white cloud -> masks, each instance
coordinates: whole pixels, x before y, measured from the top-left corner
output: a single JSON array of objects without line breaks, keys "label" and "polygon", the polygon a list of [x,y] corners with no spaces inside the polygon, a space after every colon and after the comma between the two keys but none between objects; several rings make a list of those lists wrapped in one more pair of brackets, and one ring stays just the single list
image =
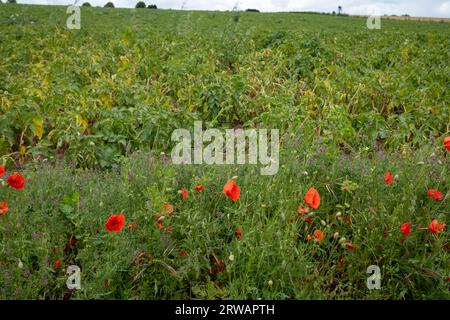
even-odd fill
[{"label": "white cloud", "polygon": [[438,10],[444,15],[449,16],[450,16],[450,2],[445,2],[440,5]]}]

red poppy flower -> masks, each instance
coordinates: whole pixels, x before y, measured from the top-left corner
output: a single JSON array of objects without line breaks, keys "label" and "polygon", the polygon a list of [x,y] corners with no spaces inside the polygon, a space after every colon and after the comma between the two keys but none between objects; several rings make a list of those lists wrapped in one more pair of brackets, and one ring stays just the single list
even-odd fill
[{"label": "red poppy flower", "polygon": [[75,247],[77,243],[77,239],[75,237],[71,236],[69,240],[65,245],[64,248],[64,252],[66,252],[66,253],[70,251]]},{"label": "red poppy flower", "polygon": [[156,221],[155,224],[159,229],[163,228],[163,226],[162,221]]},{"label": "red poppy flower", "polygon": [[223,272],[225,269],[225,265],[224,261],[220,261],[220,263],[214,255],[210,260],[211,262],[215,267],[214,267],[210,269],[210,273],[214,274],[219,272]]},{"label": "red poppy flower", "polygon": [[[167,203],[168,204],[163,204],[162,207],[163,211],[166,211],[168,213],[169,217],[173,214],[174,210],[171,204]],[[187,198],[187,194],[186,192],[186,196]],[[183,197],[185,200],[184,196]]]},{"label": "red poppy flower", "polygon": [[307,224],[312,224],[312,221],[311,216],[310,218],[309,216],[305,218],[305,222],[309,223]]},{"label": "red poppy flower", "polygon": [[316,209],[320,206],[320,196],[316,189],[312,188],[310,188],[304,197],[305,202],[311,207],[311,208]]},{"label": "red poppy flower", "polygon": [[126,218],[125,219],[125,215],[122,213],[118,214],[112,214],[108,219],[105,224],[105,226],[109,233],[110,232],[118,232],[124,227]]},{"label": "red poppy flower", "polygon": [[145,256],[145,252],[141,252],[137,257],[139,259],[140,259]]},{"label": "red poppy flower", "polygon": [[441,193],[437,190],[433,189],[429,189],[427,193],[428,197],[432,199],[439,200],[443,200],[443,196],[442,193]]},{"label": "red poppy flower", "polygon": [[185,188],[183,187],[182,186],[181,192],[183,200],[186,200],[188,195],[188,194]]},{"label": "red poppy flower", "polygon": [[143,259],[141,258],[145,257],[145,252],[141,252],[140,254],[139,252],[138,259]]},{"label": "red poppy flower", "polygon": [[342,221],[346,221],[350,224],[352,224],[352,221],[350,217],[346,216],[343,216],[341,217]]},{"label": "red poppy flower", "polygon": [[324,233],[320,230],[315,230],[313,234],[313,236],[316,241],[320,243],[325,237]]},{"label": "red poppy flower", "polygon": [[167,226],[165,230],[166,232],[171,233],[172,233],[173,230],[172,229],[170,226]]},{"label": "red poppy flower", "polygon": [[309,208],[303,206],[299,206],[298,211],[299,214],[304,214],[309,213],[310,209],[309,211]]},{"label": "red poppy flower", "polygon": [[443,144],[445,148],[449,151],[450,151],[450,135],[449,137],[445,137],[444,140]]},{"label": "red poppy flower", "polygon": [[313,238],[309,235],[308,235],[304,238],[308,241],[312,239]]},{"label": "red poppy flower", "polygon": [[223,189],[223,193],[230,199],[234,202],[237,202],[240,196],[240,187],[233,181],[235,180],[230,180],[224,185]]},{"label": "red poppy flower", "polygon": [[243,236],[240,228],[239,226],[236,232],[236,236],[237,236],[239,240],[242,240]]},{"label": "red poppy flower", "polygon": [[0,215],[2,215],[8,212],[9,210],[8,206],[7,208],[7,203],[6,201],[2,201],[1,203],[0,201]]},{"label": "red poppy flower", "polygon": [[[141,263],[145,262],[144,257],[145,259],[147,254],[145,252],[141,252],[133,259],[132,264],[134,266],[136,266],[137,263],[141,264]],[[150,263],[152,258],[150,255],[149,256],[148,254],[147,259]]]},{"label": "red poppy flower", "polygon": [[391,185],[393,181],[393,177],[391,172],[389,171],[388,170],[385,174],[385,182],[387,185]]},{"label": "red poppy flower", "polygon": [[411,222],[405,222],[407,223],[403,223],[400,228],[403,235],[408,236],[410,235],[411,226]]},{"label": "red poppy flower", "polygon": [[343,244],[349,249],[353,251],[354,251],[356,250],[356,246],[352,243],[348,242]]},{"label": "red poppy flower", "polygon": [[5,167],[2,165],[0,165],[0,177],[2,177],[4,175],[5,171]]},{"label": "red poppy flower", "polygon": [[59,258],[57,261],[56,259],[55,265],[55,269],[60,269],[61,265]]},{"label": "red poppy flower", "polygon": [[435,219],[429,224],[428,229],[431,233],[438,234],[440,233],[443,228],[447,225],[445,224],[439,224],[438,220],[436,219]]},{"label": "red poppy flower", "polygon": [[25,180],[22,175],[18,173],[13,173],[15,174],[11,174],[6,181],[12,188],[17,189],[23,189],[25,184]]},{"label": "red poppy flower", "polygon": [[204,190],[204,186],[202,185],[197,185],[195,188],[196,191],[199,192],[203,191]]},{"label": "red poppy flower", "polygon": [[182,250],[179,251],[179,256],[182,257],[188,256],[187,255],[186,251]]}]

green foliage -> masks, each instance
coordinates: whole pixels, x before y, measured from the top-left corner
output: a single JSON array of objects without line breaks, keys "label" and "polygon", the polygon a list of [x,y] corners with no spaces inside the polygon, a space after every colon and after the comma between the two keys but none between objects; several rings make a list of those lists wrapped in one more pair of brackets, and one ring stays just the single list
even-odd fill
[{"label": "green foliage", "polygon": [[84,7],[91,7],[91,4],[89,2],[85,2],[81,5]]},{"label": "green foliage", "polygon": [[104,6],[105,8],[109,7],[107,8],[114,8],[114,4],[111,2],[107,2]]},{"label": "green foliage", "polygon": [[138,1],[135,7],[136,8],[146,8],[146,4],[142,1]]},{"label": "green foliage", "polygon": [[[0,153],[9,155],[16,160],[27,160],[35,158],[62,159],[82,167],[110,167],[130,152],[151,146],[167,153],[169,144],[160,139],[168,137],[173,128],[188,126],[192,119],[201,119],[213,126],[277,127],[288,132],[305,123],[316,129],[310,133],[333,144],[351,150],[362,150],[379,145],[383,150],[390,151],[401,148],[416,148],[429,143],[429,138],[440,139],[449,129],[449,100],[448,31],[445,24],[407,21],[383,21],[383,33],[365,29],[365,20],[357,18],[338,20],[325,15],[296,13],[254,15],[243,12],[176,12],[158,11],[136,14],[130,20],[125,9],[117,11],[91,10],[83,14],[83,32],[76,33],[61,27],[64,22],[58,18],[63,12],[61,8],[21,6],[21,14],[13,7],[4,7],[0,15],[3,24],[0,69],[0,99],[2,113],[0,117]],[[170,128],[156,122],[148,133],[150,114],[162,114],[172,121]],[[58,37],[54,38],[49,31],[57,29]],[[105,133],[106,126],[113,131]]]}]

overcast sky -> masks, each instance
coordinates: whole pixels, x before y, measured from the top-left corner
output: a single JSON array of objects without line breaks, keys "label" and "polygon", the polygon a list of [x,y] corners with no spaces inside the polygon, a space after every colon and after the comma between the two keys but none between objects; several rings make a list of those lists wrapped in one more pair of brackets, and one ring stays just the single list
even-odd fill
[{"label": "overcast sky", "polygon": [[[407,14],[414,16],[441,17],[446,17],[450,18],[450,0],[386,0],[380,1],[362,0],[358,1],[352,0],[338,0],[334,1],[326,0],[242,0],[238,2],[237,0],[143,0],[147,4],[155,4],[160,8],[171,9],[202,10],[232,10],[237,5],[239,9],[244,10],[248,8],[254,8],[263,11],[311,11],[328,12],[337,11],[337,7],[341,5],[343,9],[344,13],[355,14],[375,14],[379,15],[388,14],[394,14],[398,15]],[[102,6],[108,1],[112,1],[116,7],[134,7],[138,0],[78,0],[79,4],[87,1],[94,5],[98,5]],[[18,0],[19,3],[48,4],[60,4],[64,5],[75,2],[75,0]]]}]

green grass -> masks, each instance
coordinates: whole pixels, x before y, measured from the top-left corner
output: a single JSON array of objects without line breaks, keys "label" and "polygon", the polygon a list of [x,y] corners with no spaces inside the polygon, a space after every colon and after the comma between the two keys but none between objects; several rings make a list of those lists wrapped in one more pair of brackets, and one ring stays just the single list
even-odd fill
[{"label": "green grass", "polygon": [[[382,20],[382,30],[368,30],[363,18],[287,13],[270,14],[81,8],[81,30],[66,30],[66,7],[0,5],[0,155],[9,172],[21,171],[27,182],[23,191],[0,186],[0,201],[8,201],[9,212],[0,216],[0,299],[184,299],[450,299],[449,275],[448,226],[438,236],[424,230],[433,218],[449,224],[449,153],[442,146],[443,137],[449,134],[450,29],[448,24]],[[261,176],[259,166],[173,165],[162,152],[171,153],[170,133],[177,128],[191,128],[194,120],[203,120],[205,127],[232,127],[281,129],[280,171],[274,176]],[[306,191],[313,186],[321,193],[321,206],[311,215],[312,225],[296,217]],[[172,234],[156,227],[154,216],[165,202],[174,205],[174,214],[162,223],[172,226]],[[65,269],[73,263],[81,268],[81,290],[67,291]],[[126,227],[118,233],[107,233],[104,224],[111,213],[125,213]],[[234,176],[241,189],[241,198],[235,204],[222,193],[223,185]],[[369,290],[366,285],[368,266],[381,266],[381,290]],[[304,240],[318,228],[326,234],[322,243]],[[446,199],[438,201],[427,198],[427,189],[439,189]],[[402,239],[400,224],[412,221],[411,236]],[[399,177],[389,187],[383,180],[387,169]],[[338,242],[343,236],[357,247],[353,252]],[[225,265],[221,272],[211,273],[214,258]],[[188,199],[184,202],[179,191],[184,186],[188,191]],[[351,224],[336,216],[337,211],[352,219]],[[197,184],[205,185],[202,194],[194,191]],[[243,240],[236,238],[237,227],[242,230]],[[131,222],[138,226],[132,231],[126,226]],[[61,260],[61,269],[55,269],[55,260]],[[135,258],[141,253],[146,254],[139,263]]]}]

